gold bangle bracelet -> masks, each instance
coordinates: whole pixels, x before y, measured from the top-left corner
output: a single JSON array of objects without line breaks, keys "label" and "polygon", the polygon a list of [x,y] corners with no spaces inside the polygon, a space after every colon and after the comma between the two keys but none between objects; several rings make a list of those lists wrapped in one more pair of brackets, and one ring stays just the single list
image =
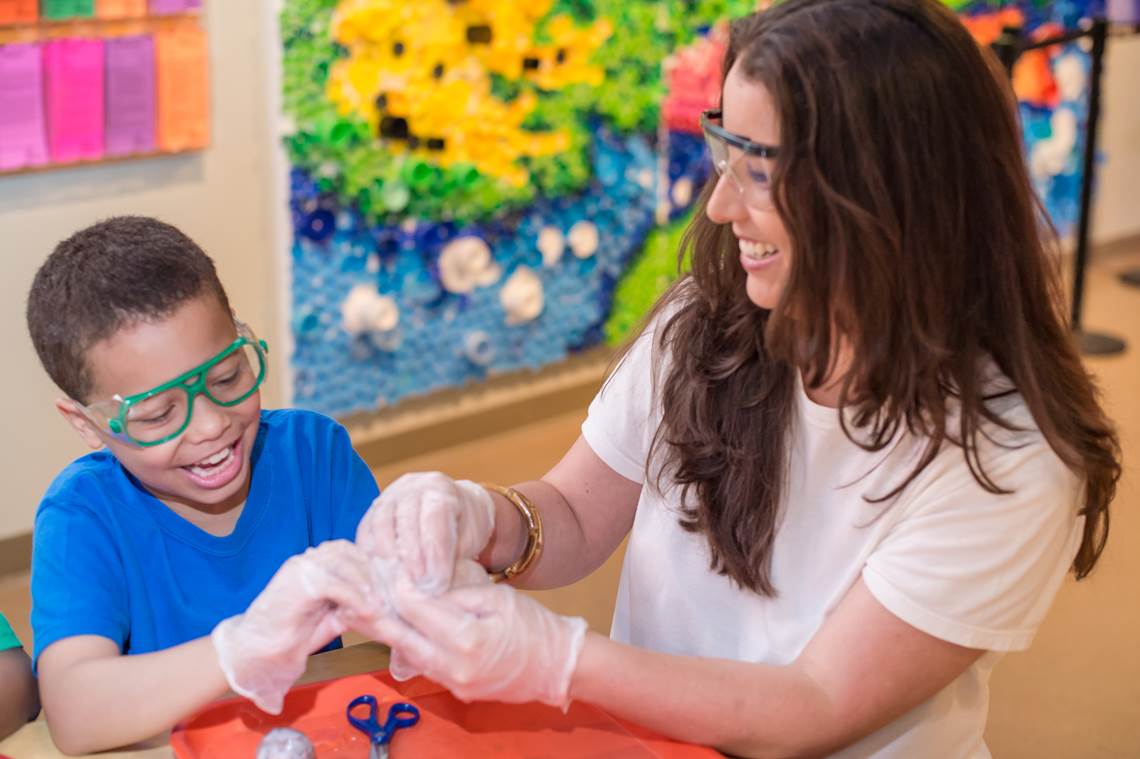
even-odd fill
[{"label": "gold bangle bracelet", "polygon": [[527,532],[526,544],[520,556],[513,563],[501,570],[489,573],[494,582],[504,582],[524,572],[538,559],[543,547],[543,534],[541,518],[534,504],[527,496],[512,488],[489,483],[480,483],[483,488],[503,496],[515,506],[525,521]]}]

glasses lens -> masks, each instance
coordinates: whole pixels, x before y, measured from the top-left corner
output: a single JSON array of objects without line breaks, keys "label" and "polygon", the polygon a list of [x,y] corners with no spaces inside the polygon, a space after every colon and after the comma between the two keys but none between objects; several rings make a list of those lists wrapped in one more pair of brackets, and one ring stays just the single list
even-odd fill
[{"label": "glasses lens", "polygon": [[225,357],[222,361],[212,367],[206,377],[206,393],[210,399],[221,405],[233,405],[245,399],[259,386],[264,373],[264,366],[262,357],[252,344],[245,344]]},{"label": "glasses lens", "polygon": [[111,428],[112,422],[118,418],[121,408],[121,403],[117,400],[107,400],[92,404],[85,407],[86,412],[89,419],[102,429],[107,430]]},{"label": "glasses lens", "polygon": [[747,187],[737,175],[737,170],[731,165],[731,157],[728,145],[717,136],[706,131],[704,135],[706,144],[708,147],[712,164],[718,176],[727,175],[734,186],[742,195],[746,192]]},{"label": "glasses lens", "polygon": [[126,416],[126,433],[128,437],[140,443],[152,443],[177,433],[186,422],[189,407],[186,391],[180,388],[173,388],[131,405]]},{"label": "glasses lens", "polygon": [[719,176],[728,176],[733,185],[745,198],[749,204],[761,208],[770,208],[772,204],[771,193],[771,180],[772,160],[768,159],[734,153],[725,142],[714,135],[706,133],[705,137],[713,166]]},{"label": "glasses lens", "polygon": [[728,156],[727,146],[720,140],[712,134],[705,132],[705,142],[709,151],[712,164],[718,174],[723,174],[727,168]]}]

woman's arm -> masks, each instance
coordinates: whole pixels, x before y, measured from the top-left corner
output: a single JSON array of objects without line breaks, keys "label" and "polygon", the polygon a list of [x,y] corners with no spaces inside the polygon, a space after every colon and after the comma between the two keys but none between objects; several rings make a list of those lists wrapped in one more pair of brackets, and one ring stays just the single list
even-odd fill
[{"label": "woman's arm", "polygon": [[227,684],[210,639],[205,637],[158,652],[132,656],[122,655],[114,641],[98,636],[88,635],[66,638],[49,645],[39,657],[40,680],[46,718],[53,740],[61,751],[68,754],[83,754],[132,744],[170,729],[178,720],[226,692]]},{"label": "woman's arm", "polygon": [[383,639],[399,649],[414,669],[443,684],[465,700],[540,701],[561,707],[578,698],[682,741],[714,746],[730,754],[753,757],[812,756],[846,746],[906,713],[951,683],[984,652],[939,640],[901,621],[879,604],[860,579],[793,663],[783,666],[657,653],[623,645],[586,631],[584,620],[556,615],[515,589],[497,585],[459,588],[437,597],[397,589],[398,617],[385,617],[380,627]]},{"label": "woman's arm", "polygon": [[854,742],[904,714],[946,687],[984,653],[935,638],[905,623],[881,606],[859,579],[795,661],[783,667],[726,660],[667,655],[626,646],[592,633],[586,637],[570,687],[571,696],[680,740],[714,746],[731,754],[752,757],[800,756],[827,753]]},{"label": "woman's arm", "polygon": [[39,699],[36,680],[32,674],[29,657],[22,648],[14,647],[0,652],[0,739],[10,735],[31,719],[39,709]]},{"label": "woman's arm", "polygon": [[[543,521],[544,551],[532,567],[514,580],[516,586],[538,589],[563,586],[581,579],[600,566],[614,551],[631,528],[642,486],[616,473],[597,456],[583,438],[579,437],[572,447],[554,467],[539,480],[513,486],[534,503]],[[483,566],[498,570],[512,563],[521,553],[525,544],[525,526],[516,508],[504,496],[493,494],[495,505],[494,528],[489,541],[479,558]]]}]

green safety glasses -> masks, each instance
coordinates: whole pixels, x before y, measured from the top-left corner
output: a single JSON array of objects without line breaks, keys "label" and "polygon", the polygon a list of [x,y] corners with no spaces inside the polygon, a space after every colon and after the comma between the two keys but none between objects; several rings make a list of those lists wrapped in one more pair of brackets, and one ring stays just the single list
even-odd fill
[{"label": "green safety glasses", "polygon": [[234,319],[239,337],[217,355],[200,365],[150,390],[126,397],[116,395],[111,400],[97,402],[82,408],[92,421],[112,434],[137,446],[144,447],[159,445],[181,435],[189,425],[195,400],[201,394],[220,407],[232,407],[249,398],[261,386],[266,374],[268,345],[254,335],[247,325]]}]

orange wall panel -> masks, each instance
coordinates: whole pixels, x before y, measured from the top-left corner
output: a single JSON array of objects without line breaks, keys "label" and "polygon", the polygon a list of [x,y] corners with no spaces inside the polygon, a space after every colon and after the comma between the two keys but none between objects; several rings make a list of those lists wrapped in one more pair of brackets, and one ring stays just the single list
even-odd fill
[{"label": "orange wall panel", "polygon": [[147,12],[147,5],[146,0],[96,0],[96,16],[103,18],[134,18],[146,16]]},{"label": "orange wall panel", "polygon": [[158,148],[164,152],[205,148],[210,137],[209,79],[207,41],[204,30],[195,23],[173,25],[156,32]]},{"label": "orange wall panel", "polygon": [[0,25],[10,25],[34,22],[38,20],[38,0],[0,0]]}]

